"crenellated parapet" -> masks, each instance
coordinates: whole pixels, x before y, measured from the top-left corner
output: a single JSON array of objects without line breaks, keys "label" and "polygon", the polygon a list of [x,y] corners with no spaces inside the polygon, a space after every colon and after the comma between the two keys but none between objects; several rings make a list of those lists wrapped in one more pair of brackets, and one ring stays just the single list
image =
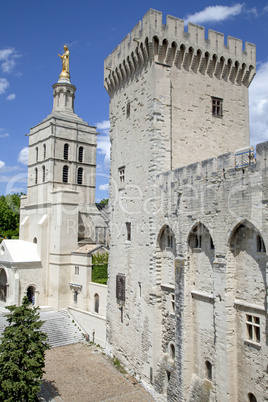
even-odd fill
[{"label": "crenellated parapet", "polygon": [[151,8],[143,18],[105,60],[104,67],[104,85],[110,95],[133,78],[135,74],[139,72],[149,64],[156,62],[172,67],[216,77],[240,85],[249,86],[256,72],[256,46],[246,41],[244,50],[241,40],[228,36],[226,45],[223,34],[212,30],[208,30],[208,38],[205,37],[205,28],[191,23],[188,24],[188,33],[184,29],[185,25],[184,20],[170,16],[166,16],[166,24],[162,25],[162,13]]},{"label": "crenellated parapet", "polygon": [[[227,176],[233,176],[238,175],[243,176],[247,170],[250,172],[258,172],[265,178],[268,170],[266,162],[268,155],[268,142],[264,142],[256,145],[256,159],[246,166],[236,168],[236,153],[230,152],[208,159],[162,173],[158,176],[162,184],[162,188],[167,188],[166,183],[172,183],[172,189],[176,188],[176,191],[180,191],[181,186],[188,186],[200,181],[208,183],[218,183],[226,179]],[[267,199],[267,192],[262,183],[262,187],[263,195],[265,192],[265,196]]]}]

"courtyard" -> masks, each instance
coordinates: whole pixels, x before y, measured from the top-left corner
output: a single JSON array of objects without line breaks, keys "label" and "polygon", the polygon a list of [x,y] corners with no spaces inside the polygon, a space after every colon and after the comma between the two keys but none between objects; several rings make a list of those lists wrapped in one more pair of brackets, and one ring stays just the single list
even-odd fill
[{"label": "courtyard", "polygon": [[52,349],[46,352],[46,364],[42,387],[39,396],[39,401],[62,401],[69,402],[74,401],[78,402],[117,401],[127,402],[136,401],[154,401],[154,399],[135,378],[128,374],[122,373],[115,367],[114,363],[103,354],[102,349],[88,343],[79,343]]}]

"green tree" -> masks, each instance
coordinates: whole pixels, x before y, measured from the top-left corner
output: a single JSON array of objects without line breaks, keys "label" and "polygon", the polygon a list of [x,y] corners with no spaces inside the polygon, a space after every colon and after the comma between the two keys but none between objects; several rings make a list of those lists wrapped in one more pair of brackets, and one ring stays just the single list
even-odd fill
[{"label": "green tree", "polygon": [[101,254],[98,252],[92,256],[92,282],[103,284],[106,284],[108,279],[108,275],[107,271],[108,265],[108,252]]},{"label": "green tree", "polygon": [[100,202],[100,204],[108,205],[109,201],[109,199],[102,199]]},{"label": "green tree", "polygon": [[0,196],[0,236],[5,237],[18,237],[19,233],[19,220],[20,202],[20,198],[22,194],[16,194],[9,195],[4,196]]},{"label": "green tree", "polygon": [[43,324],[38,313],[38,308],[30,306],[28,298],[24,296],[21,307],[17,307],[13,305],[7,307],[10,312],[6,316],[9,324],[4,331],[2,337],[0,347],[0,400],[8,402],[21,401],[35,401],[39,390],[43,374],[43,370],[45,363],[45,351],[50,348],[47,339],[47,335],[40,330]]}]

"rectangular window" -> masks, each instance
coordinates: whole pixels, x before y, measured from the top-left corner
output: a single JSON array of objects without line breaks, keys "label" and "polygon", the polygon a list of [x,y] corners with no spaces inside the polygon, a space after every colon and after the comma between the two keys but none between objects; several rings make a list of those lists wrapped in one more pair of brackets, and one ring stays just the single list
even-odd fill
[{"label": "rectangular window", "polygon": [[116,279],[116,298],[119,300],[125,301],[125,275],[123,274],[117,274]]},{"label": "rectangular window", "polygon": [[252,315],[247,314],[246,317],[247,338],[247,339],[253,342],[260,343],[260,318]]},{"label": "rectangular window", "polygon": [[79,266],[75,266],[75,275],[79,275]]},{"label": "rectangular window", "polygon": [[125,167],[122,167],[118,169],[119,171],[119,188],[124,188],[125,184]]},{"label": "rectangular window", "polygon": [[220,118],[222,118],[223,114],[223,99],[214,97],[212,97],[212,116]]},{"label": "rectangular window", "polygon": [[130,102],[128,102],[127,105],[126,110],[127,108],[126,113],[126,117],[128,118],[130,115]]},{"label": "rectangular window", "polygon": [[127,241],[131,241],[131,224],[130,222],[126,222],[127,237]]}]

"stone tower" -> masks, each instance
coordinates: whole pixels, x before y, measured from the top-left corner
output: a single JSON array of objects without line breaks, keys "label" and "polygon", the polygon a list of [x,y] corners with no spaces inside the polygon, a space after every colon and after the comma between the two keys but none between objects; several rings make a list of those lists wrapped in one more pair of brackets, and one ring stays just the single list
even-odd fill
[{"label": "stone tower", "polygon": [[[162,310],[164,293],[170,292],[170,312],[174,311],[174,297],[175,275],[174,260],[178,255],[178,248],[171,231],[165,224],[168,214],[159,203],[157,187],[157,174],[244,147],[249,146],[248,100],[248,87],[255,74],[255,46],[247,42],[243,51],[242,41],[228,36],[226,45],[223,34],[210,30],[206,40],[203,27],[188,23],[188,32],[184,32],[184,21],[167,15],[166,25],[162,25],[162,13],[150,9],[142,19],[105,61],[104,83],[110,99],[111,180],[110,185],[110,206],[111,204],[109,275],[107,314],[107,346],[128,368],[132,368],[156,387],[165,380],[160,367],[165,362],[167,374],[173,371],[173,365],[163,353],[162,345],[165,340],[164,326],[169,326],[169,330],[175,334],[175,322],[166,320]],[[179,200],[177,196],[173,201],[175,218]],[[174,343],[169,343],[170,355],[175,354]],[[165,259],[166,269],[161,272],[161,260]],[[164,256],[159,257],[161,249],[165,249]],[[159,222],[158,215],[162,220],[162,230]]]},{"label": "stone tower", "polygon": [[74,102],[76,87],[70,83],[69,78],[60,78],[58,82],[53,85],[53,94],[54,100],[52,112],[40,123],[30,130],[29,141],[28,186],[27,197],[22,198],[21,207],[20,240],[37,243],[37,249],[43,265],[42,276],[37,282],[41,285],[38,290],[39,296],[38,305],[50,305],[56,308],[68,306],[70,302],[71,255],[71,251],[78,248],[78,242],[95,242],[96,238],[95,228],[88,215],[100,215],[95,206],[95,179],[97,135],[96,128],[91,126],[74,113]]}]

